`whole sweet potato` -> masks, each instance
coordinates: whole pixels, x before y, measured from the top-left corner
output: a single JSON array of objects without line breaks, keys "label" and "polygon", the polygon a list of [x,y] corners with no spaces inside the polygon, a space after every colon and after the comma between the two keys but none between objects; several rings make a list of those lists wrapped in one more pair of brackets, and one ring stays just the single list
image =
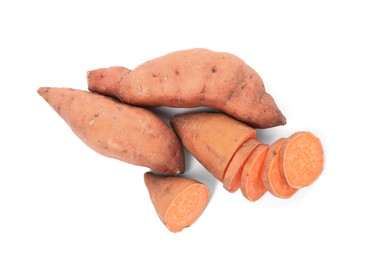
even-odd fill
[{"label": "whole sweet potato", "polygon": [[267,128],[285,124],[286,120],[276,104],[272,96],[265,92],[265,88],[262,80],[258,73],[237,56],[228,53],[211,51],[207,49],[198,48],[173,52],[145,63],[132,70],[122,67],[115,67],[92,70],[87,73],[88,87],[91,91],[111,96],[130,104],[144,106],[164,106],[189,108],[202,106],[222,111],[237,119],[257,128]]},{"label": "whole sweet potato", "polygon": [[77,136],[87,145],[100,154],[110,157],[132,164],[140,166],[144,166],[160,173],[171,174],[177,174],[184,172],[184,155],[181,144],[173,130],[155,114],[145,109],[124,104],[105,96],[85,91],[68,88],[58,88],[40,87],[38,92],[66,122]]}]

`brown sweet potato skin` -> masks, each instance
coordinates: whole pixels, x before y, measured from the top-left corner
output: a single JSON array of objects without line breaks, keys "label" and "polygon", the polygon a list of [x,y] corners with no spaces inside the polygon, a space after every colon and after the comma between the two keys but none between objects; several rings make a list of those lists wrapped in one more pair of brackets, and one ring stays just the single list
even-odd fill
[{"label": "brown sweet potato skin", "polygon": [[234,154],[241,145],[243,143],[250,138],[256,138],[256,131],[247,125],[227,115],[220,113],[196,112],[190,113],[182,114],[171,117],[171,125],[186,148],[209,172],[219,180],[223,181],[225,172]]},{"label": "brown sweet potato skin", "polygon": [[192,49],[173,52],[146,62],[131,71],[123,67],[115,67],[92,70],[87,73],[88,87],[91,91],[111,96],[130,104],[142,106],[159,106],[182,107],[186,108],[203,106],[222,111],[239,120],[255,128],[267,128],[285,124],[286,120],[270,94],[266,93],[262,79],[254,70],[238,57],[232,54],[223,52],[216,52],[201,48]]},{"label": "brown sweet potato skin", "polygon": [[97,152],[105,156],[117,159],[135,165],[147,167],[160,173],[169,174],[177,174],[184,172],[184,155],[181,144],[172,129],[155,114],[145,109],[132,106],[121,103],[108,97],[85,91],[68,88],[58,88],[40,87],[38,92],[66,122],[70,126],[73,131],[84,143]]}]

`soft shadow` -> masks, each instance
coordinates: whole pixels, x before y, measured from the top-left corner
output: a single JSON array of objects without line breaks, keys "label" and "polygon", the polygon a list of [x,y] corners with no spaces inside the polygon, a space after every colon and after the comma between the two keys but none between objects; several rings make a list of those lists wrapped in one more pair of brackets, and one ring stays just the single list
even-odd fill
[{"label": "soft shadow", "polygon": [[158,107],[147,107],[147,109],[158,115],[165,122],[170,125],[170,117],[173,116],[182,114],[186,113],[197,112],[217,112],[216,110],[205,107],[187,108],[175,108],[164,106],[160,106]]},{"label": "soft shadow", "polygon": [[185,161],[185,167],[186,165],[185,171],[181,176],[194,179],[208,186],[210,194],[210,201],[215,193],[217,187],[218,181],[212,174],[208,172],[204,166],[192,155],[184,147]]}]

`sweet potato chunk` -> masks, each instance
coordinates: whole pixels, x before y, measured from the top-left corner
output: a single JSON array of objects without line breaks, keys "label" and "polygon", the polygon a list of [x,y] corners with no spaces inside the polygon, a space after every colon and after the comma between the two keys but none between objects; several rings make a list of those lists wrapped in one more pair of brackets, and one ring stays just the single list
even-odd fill
[{"label": "sweet potato chunk", "polygon": [[158,176],[148,172],[144,176],[144,180],[152,202],[159,217],[166,227],[173,232],[179,232],[185,228],[191,226],[200,216],[207,205],[209,198],[209,191],[207,186],[193,179],[176,176]]}]

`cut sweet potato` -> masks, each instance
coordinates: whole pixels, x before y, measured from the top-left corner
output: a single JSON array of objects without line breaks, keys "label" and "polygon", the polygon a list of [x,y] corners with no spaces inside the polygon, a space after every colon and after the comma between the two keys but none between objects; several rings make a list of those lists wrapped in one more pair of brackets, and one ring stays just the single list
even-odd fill
[{"label": "cut sweet potato", "polygon": [[223,181],[225,172],[229,163],[237,149],[248,139],[256,137],[256,131],[247,125],[227,115],[219,113],[208,113],[196,112],[171,117],[171,124],[177,134],[188,151],[213,175],[220,181]]},{"label": "cut sweet potato", "polygon": [[322,145],[319,139],[312,133],[305,131],[293,133],[282,145],[280,156],[280,170],[289,186],[298,189],[310,185],[321,175],[323,168],[323,164],[324,158]]},{"label": "cut sweet potato", "polygon": [[183,229],[192,225],[199,217],[207,205],[209,200],[209,190],[207,186],[195,180],[189,178],[172,176],[158,176],[148,172],[144,174],[144,180],[152,202],[159,217],[166,227],[173,232],[179,232]]},{"label": "cut sweet potato", "polygon": [[244,166],[247,160],[254,150],[261,142],[256,139],[251,138],[241,145],[241,147],[237,150],[227,168],[224,178],[223,183],[223,187],[230,192],[235,192],[240,188],[241,178],[243,166]]},{"label": "cut sweet potato", "polygon": [[262,143],[255,149],[246,162],[244,166],[242,171],[241,182],[241,191],[245,198],[251,201],[255,201],[262,197],[265,194],[266,190],[263,184],[262,179],[262,170],[263,162],[266,156],[269,146]]},{"label": "cut sweet potato", "polygon": [[269,148],[263,164],[262,175],[262,179],[264,187],[272,194],[277,197],[282,198],[289,198],[296,193],[297,189],[291,187],[287,184],[280,171],[279,163],[279,159],[281,148],[283,144],[286,140],[286,138],[281,138],[271,144]]}]

